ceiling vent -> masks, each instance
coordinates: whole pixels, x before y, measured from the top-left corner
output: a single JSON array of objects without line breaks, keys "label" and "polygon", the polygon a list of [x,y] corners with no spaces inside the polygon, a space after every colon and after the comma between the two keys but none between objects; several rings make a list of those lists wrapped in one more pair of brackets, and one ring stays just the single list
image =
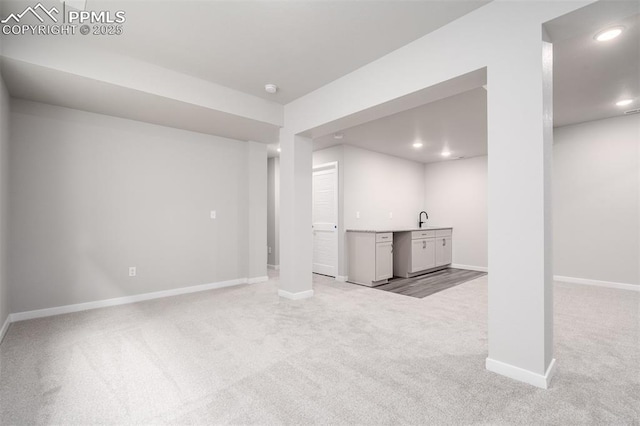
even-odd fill
[{"label": "ceiling vent", "polygon": [[624,112],[624,114],[635,114],[640,113],[640,108],[635,109],[629,110]]}]

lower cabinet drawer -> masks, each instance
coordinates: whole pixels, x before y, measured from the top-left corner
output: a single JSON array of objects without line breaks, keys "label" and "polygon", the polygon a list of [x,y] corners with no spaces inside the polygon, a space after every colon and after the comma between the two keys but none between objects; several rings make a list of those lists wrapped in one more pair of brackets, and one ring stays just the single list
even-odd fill
[{"label": "lower cabinet drawer", "polygon": [[452,230],[450,229],[443,229],[441,230],[436,230],[435,232],[435,236],[438,237],[448,237],[452,235]]},{"label": "lower cabinet drawer", "polygon": [[376,236],[376,242],[389,242],[393,241],[393,233],[377,233]]},{"label": "lower cabinet drawer", "polygon": [[412,240],[419,239],[428,238],[432,238],[436,236],[436,231],[430,230],[429,231],[425,230],[426,231],[412,231],[411,236]]}]

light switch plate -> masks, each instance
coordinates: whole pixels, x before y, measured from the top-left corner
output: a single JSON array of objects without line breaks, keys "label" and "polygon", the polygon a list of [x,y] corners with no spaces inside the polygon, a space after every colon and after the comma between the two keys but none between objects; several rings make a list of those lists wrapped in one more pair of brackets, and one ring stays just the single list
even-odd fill
[{"label": "light switch plate", "polygon": [[216,211],[214,210],[210,212],[210,218],[212,219],[216,219],[217,215]]}]

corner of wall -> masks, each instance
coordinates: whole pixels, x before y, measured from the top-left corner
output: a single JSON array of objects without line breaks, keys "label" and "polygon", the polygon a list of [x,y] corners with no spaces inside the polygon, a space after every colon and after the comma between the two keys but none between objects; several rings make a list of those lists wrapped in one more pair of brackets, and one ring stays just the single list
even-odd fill
[{"label": "corner of wall", "polygon": [[8,158],[10,131],[9,133],[10,117],[10,98],[2,76],[0,74],[0,342],[7,329],[10,311],[10,295],[7,268],[9,264],[7,259],[8,257],[7,244],[9,227],[8,224],[8,172],[9,163]]},{"label": "corner of wall", "polygon": [[249,186],[247,195],[248,199],[248,212],[249,216],[248,237],[246,241],[248,245],[248,254],[247,277],[250,279],[257,277],[263,278],[267,275],[266,253],[267,247],[267,217],[268,213],[267,186],[268,171],[267,166],[267,145],[256,142],[248,142],[248,166]]}]

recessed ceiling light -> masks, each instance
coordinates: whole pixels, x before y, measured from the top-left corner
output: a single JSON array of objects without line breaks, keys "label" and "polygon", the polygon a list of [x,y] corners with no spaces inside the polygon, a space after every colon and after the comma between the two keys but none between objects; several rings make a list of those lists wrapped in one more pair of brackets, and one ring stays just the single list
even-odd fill
[{"label": "recessed ceiling light", "polygon": [[634,101],[631,99],[624,99],[617,102],[616,103],[617,106],[625,106],[629,105]]},{"label": "recessed ceiling light", "polygon": [[277,85],[273,84],[266,84],[265,87],[265,91],[268,93],[272,94],[276,93],[278,89]]},{"label": "recessed ceiling light", "polygon": [[447,150],[445,150],[441,152],[441,155],[444,157],[449,157],[451,154],[451,152]]},{"label": "recessed ceiling light", "polygon": [[341,140],[342,138],[343,140],[344,134],[340,133],[336,133],[333,135],[334,139]]},{"label": "recessed ceiling light", "polygon": [[415,144],[414,142],[412,146],[415,148],[419,148],[423,146],[423,143],[420,142],[416,142]]},{"label": "recessed ceiling light", "polygon": [[278,147],[277,150],[277,152],[281,152],[281,148]]},{"label": "recessed ceiling light", "polygon": [[608,41],[613,39],[619,36],[623,31],[625,27],[619,26],[603,30],[597,33],[594,38],[600,42]]}]

